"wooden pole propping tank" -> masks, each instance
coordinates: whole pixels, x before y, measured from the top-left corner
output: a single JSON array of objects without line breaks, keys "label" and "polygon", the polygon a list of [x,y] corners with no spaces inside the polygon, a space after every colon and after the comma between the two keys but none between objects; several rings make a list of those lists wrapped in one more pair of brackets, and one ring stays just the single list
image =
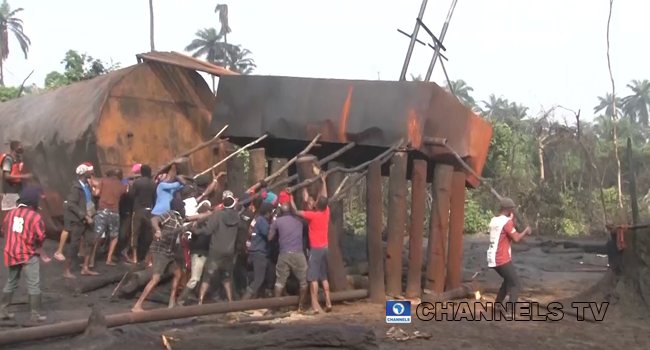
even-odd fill
[{"label": "wooden pole propping tank", "polygon": [[406,177],[407,173],[408,155],[404,152],[397,152],[392,156],[390,169],[388,196],[389,200],[387,237],[386,274],[386,293],[393,297],[402,295],[402,256],[406,226],[407,208],[407,181]]},{"label": "wooden pole propping tank", "polygon": [[[270,170],[269,172],[270,174],[274,174],[284,167],[288,162],[288,159],[284,158],[274,158],[270,160],[269,165]],[[274,183],[285,179],[289,176],[288,171],[288,169],[285,169],[277,178],[270,182]]]},{"label": "wooden pole propping tank", "polygon": [[452,178],[450,205],[449,232],[448,261],[445,289],[446,291],[455,289],[460,287],[462,276],[464,220],[465,216],[466,180],[466,174],[461,171],[454,171]]},{"label": "wooden pole propping tank", "polygon": [[[320,172],[318,165],[318,158],[313,155],[308,154],[306,155],[299,156],[295,163],[299,179],[298,178],[298,183],[316,177]],[[310,197],[314,199],[317,199],[320,193],[321,187],[321,181],[315,181],[306,188]]]},{"label": "wooden pole propping tank", "polygon": [[382,237],[382,188],[381,165],[380,161],[374,161],[369,165],[366,179],[367,183],[366,197],[367,203],[367,226],[366,224],[367,253],[369,268],[368,274],[369,278],[369,297],[372,302],[379,303],[385,303],[384,265],[383,260]]},{"label": "wooden pole propping tank", "polygon": [[180,175],[193,176],[193,167],[192,169],[191,161],[189,157],[181,157],[174,160],[174,164],[175,170],[177,175]]},{"label": "wooden pole propping tank", "polygon": [[426,284],[425,289],[441,294],[444,290],[446,267],[446,253],[450,203],[452,179],[454,170],[453,166],[442,164],[437,164],[434,169],[434,174],[432,190],[432,196],[433,200],[431,212],[430,226],[428,246],[428,257],[426,273]]},{"label": "wooden pole propping tank", "polygon": [[[331,290],[335,292],[346,290],[348,285],[347,281],[347,277],[342,255],[340,242],[339,238],[343,229],[344,220],[343,201],[329,202],[330,216],[328,236],[328,278]],[[328,197],[331,198],[336,190],[344,179],[344,173],[340,172],[335,172],[327,177],[326,181],[327,185]],[[333,161],[328,164],[328,169],[332,169],[342,165]]]},{"label": "wooden pole propping tank", "polygon": [[422,274],[424,226],[427,184],[427,162],[424,160],[413,160],[411,184],[412,186],[411,197],[411,221],[409,239],[409,261],[406,294],[406,298],[416,298],[420,297],[422,288],[421,283]]},{"label": "wooden pole propping tank", "polygon": [[252,185],[257,183],[266,177],[266,163],[265,148],[257,148],[249,151],[249,183]]},{"label": "wooden pole propping tank", "polygon": [[[246,182],[245,173],[245,164],[243,156],[237,155],[227,160],[226,164],[227,172],[226,176],[227,180],[226,189],[231,191],[237,197],[241,196],[245,190],[245,180]],[[233,154],[236,150],[234,147],[227,150],[227,154]]]}]

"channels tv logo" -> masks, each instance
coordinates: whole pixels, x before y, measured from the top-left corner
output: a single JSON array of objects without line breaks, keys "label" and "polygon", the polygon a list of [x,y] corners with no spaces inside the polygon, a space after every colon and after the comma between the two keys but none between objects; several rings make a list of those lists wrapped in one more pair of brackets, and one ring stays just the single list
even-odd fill
[{"label": "channels tv logo", "polygon": [[411,301],[386,301],[386,323],[411,323]]}]

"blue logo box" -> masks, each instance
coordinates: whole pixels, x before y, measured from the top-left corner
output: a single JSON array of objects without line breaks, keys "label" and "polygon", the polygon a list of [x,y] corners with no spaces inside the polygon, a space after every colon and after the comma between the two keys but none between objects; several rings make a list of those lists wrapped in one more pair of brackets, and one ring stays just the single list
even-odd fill
[{"label": "blue logo box", "polygon": [[411,323],[411,301],[386,301],[386,323],[392,324],[407,323]]}]

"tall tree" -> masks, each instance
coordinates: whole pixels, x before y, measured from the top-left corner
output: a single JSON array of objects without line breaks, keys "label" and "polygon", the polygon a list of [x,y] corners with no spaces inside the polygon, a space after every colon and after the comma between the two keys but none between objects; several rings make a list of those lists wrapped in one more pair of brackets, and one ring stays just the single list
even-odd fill
[{"label": "tall tree", "polygon": [[648,126],[650,117],[649,109],[650,105],[650,80],[644,79],[646,80],[632,80],[627,86],[632,92],[632,94],[622,99],[623,109],[633,122],[638,122],[644,126]]},{"label": "tall tree", "polygon": [[154,17],[153,0],[149,0],[149,4],[150,24],[150,50],[151,52],[155,51],[154,36]]},{"label": "tall tree", "polygon": [[[208,62],[215,64],[222,62],[226,59],[226,54],[225,43],[220,41],[221,37],[215,28],[207,28],[196,31],[196,37],[185,49],[185,51],[192,52],[192,56],[196,58],[203,58]],[[216,84],[215,77],[212,75],[212,84],[213,92],[216,92]]]},{"label": "tall tree", "polygon": [[595,115],[604,111],[605,115],[610,118],[614,117],[614,107],[616,105],[617,115],[622,113],[620,108],[623,104],[621,98],[617,97],[615,102],[612,94],[608,92],[603,96],[597,96],[599,103],[593,108]]},{"label": "tall tree", "polygon": [[606,51],[608,67],[612,90],[612,110],[613,130],[615,153],[618,173],[617,174],[618,194],[619,208],[622,213],[623,207],[622,177],[621,162],[618,149],[618,132],[617,127],[618,113],[617,100],[615,88],[615,84],[611,67],[610,48],[610,28],[613,5],[613,0],[609,0],[609,11],[607,24],[606,37],[607,49]]},{"label": "tall tree", "polygon": [[502,97],[498,97],[494,94],[490,94],[487,101],[484,100],[480,102],[484,105],[480,110],[484,117],[497,120],[505,116],[505,112],[508,107],[508,101]]},{"label": "tall tree", "polygon": [[228,43],[227,39],[227,35],[232,32],[230,26],[229,28],[228,6],[227,4],[217,4],[215,8],[215,13],[217,13],[219,17],[219,21],[221,25],[221,28],[219,34],[223,37],[226,44]]},{"label": "tall tree", "polygon": [[459,79],[449,82],[445,83],[445,89],[448,91],[453,91],[460,101],[462,103],[466,106],[470,108],[476,108],[476,102],[470,94],[475,90],[464,81],[465,80]]},{"label": "tall tree", "polygon": [[24,10],[23,8],[19,8],[12,10],[7,0],[4,0],[0,6],[0,86],[4,86],[4,61],[9,57],[9,32],[13,33],[17,40],[27,60],[29,48],[32,41],[24,34],[23,27],[23,21],[15,15]]},{"label": "tall tree", "polygon": [[234,45],[228,45],[225,63],[226,68],[239,73],[245,75],[251,74],[257,66],[253,58],[249,57],[253,53],[249,50],[241,47],[241,45],[236,46]]}]

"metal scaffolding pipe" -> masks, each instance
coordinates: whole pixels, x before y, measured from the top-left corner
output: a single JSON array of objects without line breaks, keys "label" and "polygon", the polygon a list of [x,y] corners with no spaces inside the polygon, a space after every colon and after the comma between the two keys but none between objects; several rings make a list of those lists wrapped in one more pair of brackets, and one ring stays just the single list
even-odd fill
[{"label": "metal scaffolding pipe", "polygon": [[[400,76],[400,81],[405,81],[408,68],[410,61],[415,45],[420,27],[420,23],[416,21],[414,29],[408,48],[405,60]],[[419,11],[418,18],[422,19],[427,5],[428,0],[423,0]]]},{"label": "metal scaffolding pipe", "polygon": [[[298,304],[298,296],[289,296],[279,298],[259,299],[209,304],[151,310],[135,313],[124,313],[106,316],[106,327],[111,328],[132,324],[163,321],[178,319],[251,310],[294,306]],[[88,319],[82,319],[54,324],[0,332],[0,345],[16,344],[22,342],[40,340],[55,337],[70,336],[84,332],[88,323]],[[367,290],[355,290],[330,294],[332,302],[348,301],[365,298],[369,295]]]},{"label": "metal scaffolding pipe", "polygon": [[[449,26],[449,24],[458,0],[453,0],[451,5],[440,35],[438,38],[441,43],[443,42],[447,31]],[[434,53],[426,74],[424,80],[425,82],[429,82],[435,65],[437,60],[440,55],[440,46],[436,45]]]}]

